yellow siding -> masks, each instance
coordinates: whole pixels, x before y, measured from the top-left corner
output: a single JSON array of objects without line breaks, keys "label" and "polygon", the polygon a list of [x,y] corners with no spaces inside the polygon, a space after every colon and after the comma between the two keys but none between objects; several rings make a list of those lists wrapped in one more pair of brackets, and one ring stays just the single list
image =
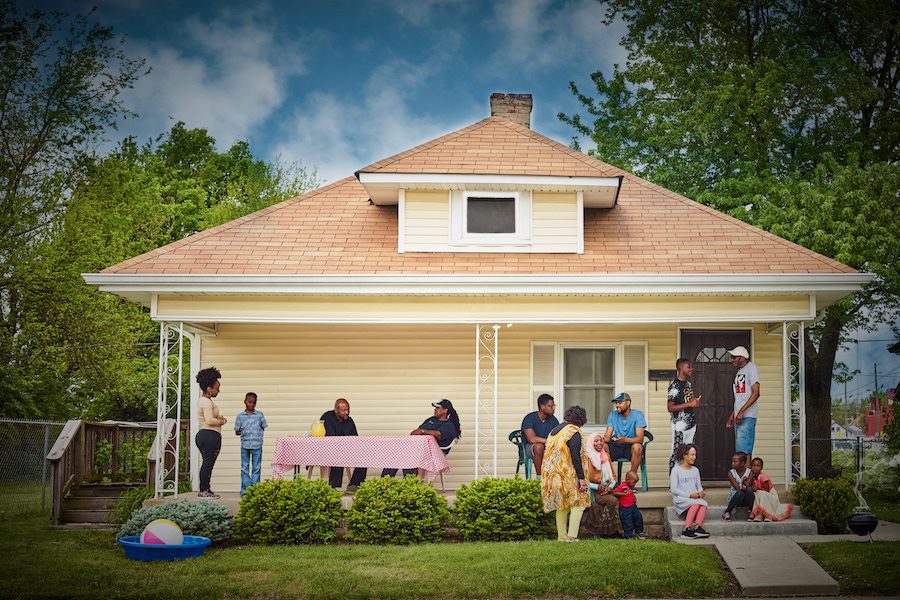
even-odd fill
[{"label": "yellow siding", "polygon": [[442,247],[447,247],[449,239],[450,224],[449,217],[449,192],[430,192],[406,191],[405,196],[404,216],[405,220],[404,226],[406,251],[413,251],[430,250],[437,246]]},{"label": "yellow siding", "polygon": [[[461,416],[463,436],[448,457],[452,470],[445,478],[448,487],[455,488],[474,477],[474,325],[320,325],[218,324],[218,336],[202,338],[201,366],[217,366],[223,373],[221,393],[217,401],[229,421],[223,430],[223,446],[213,474],[213,490],[239,490],[238,440],[231,428],[247,391],[259,393],[259,408],[269,420],[263,455],[263,478],[271,477],[270,461],[277,437],[305,433],[337,397],[348,397],[360,434],[405,435],[433,412],[429,402],[446,397],[453,401]],[[516,466],[516,448],[505,439],[508,432],[519,428],[523,415],[534,409],[531,391],[531,341],[589,342],[604,343],[627,341],[647,342],[650,369],[672,368],[677,354],[678,325],[514,326],[500,330],[498,461],[500,476],[512,476]],[[766,469],[778,483],[784,480],[784,445],[781,361],[781,337],[766,335],[764,326],[753,326],[753,355],[762,377],[762,394],[756,452],[767,460]],[[652,487],[667,486],[667,465],[671,442],[665,404],[666,384],[650,382],[647,406],[641,407],[656,438],[648,452],[648,478]]]},{"label": "yellow siding", "polygon": [[586,297],[564,296],[460,296],[456,297],[388,296],[289,296],[217,296],[163,295],[158,298],[156,317],[176,320],[205,321],[248,319],[277,321],[289,319],[355,322],[361,321],[418,322],[426,323],[443,322],[531,321],[558,322],[630,320],[640,322],[688,320],[735,319],[760,322],[807,319],[811,318],[809,297],[805,295],[745,297],[609,296]]},{"label": "yellow siding", "polygon": [[532,200],[533,219],[532,223],[533,241],[535,248],[547,247],[566,248],[571,252],[577,251],[578,229],[577,198],[576,194],[548,193],[533,193]]}]

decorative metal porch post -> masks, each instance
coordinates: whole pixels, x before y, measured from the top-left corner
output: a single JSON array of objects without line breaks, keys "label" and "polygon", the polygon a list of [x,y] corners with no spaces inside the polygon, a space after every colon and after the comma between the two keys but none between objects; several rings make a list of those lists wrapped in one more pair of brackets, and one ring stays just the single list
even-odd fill
[{"label": "decorative metal porch post", "polygon": [[804,322],[783,322],[783,341],[785,416],[786,458],[786,481],[788,485],[806,476],[806,445],[805,408],[805,365],[804,342]]},{"label": "decorative metal porch post", "polygon": [[476,325],[476,341],[475,364],[476,370],[475,407],[475,478],[478,479],[482,476],[497,476],[498,379],[498,370],[499,354],[498,337],[500,325]]},{"label": "decorative metal porch post", "polygon": [[[173,495],[178,493],[180,445],[180,425],[182,390],[182,369],[183,343],[185,335],[183,323],[170,323],[162,322],[160,330],[158,387],[156,452],[157,458],[155,492],[157,498],[169,494]],[[174,427],[168,426],[172,419],[176,423]]]}]

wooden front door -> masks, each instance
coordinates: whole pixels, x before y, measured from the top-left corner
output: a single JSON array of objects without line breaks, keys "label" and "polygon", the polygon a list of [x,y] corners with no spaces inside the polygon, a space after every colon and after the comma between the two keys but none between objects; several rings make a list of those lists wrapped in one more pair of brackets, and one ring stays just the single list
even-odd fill
[{"label": "wooden front door", "polygon": [[692,378],[694,394],[702,396],[700,406],[695,410],[697,429],[694,442],[698,455],[696,465],[705,481],[727,481],[727,474],[731,466],[731,456],[734,451],[734,431],[726,428],[726,422],[733,409],[734,400],[732,385],[736,370],[731,364],[727,350],[739,345],[750,348],[751,340],[750,330],[681,330],[681,355],[692,361],[694,369]]}]

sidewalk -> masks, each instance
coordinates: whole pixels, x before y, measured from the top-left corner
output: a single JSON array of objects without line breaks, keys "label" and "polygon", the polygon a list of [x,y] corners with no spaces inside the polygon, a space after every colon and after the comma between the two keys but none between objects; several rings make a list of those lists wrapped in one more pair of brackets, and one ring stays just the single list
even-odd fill
[{"label": "sidewalk", "polygon": [[[817,535],[775,535],[734,537],[716,536],[700,540],[672,540],[681,543],[695,545],[710,545],[715,546],[740,586],[744,596],[770,596],[837,595],[839,591],[837,582],[800,548],[799,544],[810,544],[840,541],[868,542],[869,538],[851,534]],[[871,538],[876,541],[900,541],[900,523],[881,522]]]}]

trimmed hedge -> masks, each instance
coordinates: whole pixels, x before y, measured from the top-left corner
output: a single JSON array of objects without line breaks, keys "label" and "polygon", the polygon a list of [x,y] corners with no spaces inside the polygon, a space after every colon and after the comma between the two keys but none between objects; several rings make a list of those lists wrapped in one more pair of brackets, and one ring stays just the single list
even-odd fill
[{"label": "trimmed hedge", "polygon": [[853,484],[843,478],[832,478],[828,479],[800,479],[790,489],[795,502],[804,514],[816,521],[819,534],[840,533],[846,531],[847,520],[853,513],[858,503]]},{"label": "trimmed hedge", "polygon": [[440,496],[434,487],[421,481],[415,476],[407,476],[402,479],[383,477],[365,481],[354,496],[354,503],[347,512],[348,526],[348,539],[358,542],[374,544],[407,544],[423,542],[438,542],[446,536],[445,528],[450,516],[446,500]]},{"label": "trimmed hedge", "polygon": [[469,485],[463,485],[457,492],[454,510],[458,517],[457,526],[465,541],[511,541],[548,538],[550,517],[543,509],[539,480],[524,480],[517,477],[513,479],[487,478],[476,481]]},{"label": "trimmed hedge", "polygon": [[118,537],[133,535],[140,535],[147,524],[156,519],[165,518],[173,521],[180,526],[184,534],[208,537],[214,542],[220,542],[229,539],[232,534],[232,519],[226,506],[207,501],[192,503],[185,500],[180,500],[172,502],[166,502],[157,506],[142,508],[133,512],[131,518],[121,527]]},{"label": "trimmed hedge", "polygon": [[310,480],[298,476],[294,481],[276,480],[264,481],[249,487],[240,501],[239,512],[235,520],[235,533],[238,538],[251,543],[266,544],[310,544],[326,542],[334,538],[343,512],[341,506],[340,493],[329,486],[326,480]]}]

